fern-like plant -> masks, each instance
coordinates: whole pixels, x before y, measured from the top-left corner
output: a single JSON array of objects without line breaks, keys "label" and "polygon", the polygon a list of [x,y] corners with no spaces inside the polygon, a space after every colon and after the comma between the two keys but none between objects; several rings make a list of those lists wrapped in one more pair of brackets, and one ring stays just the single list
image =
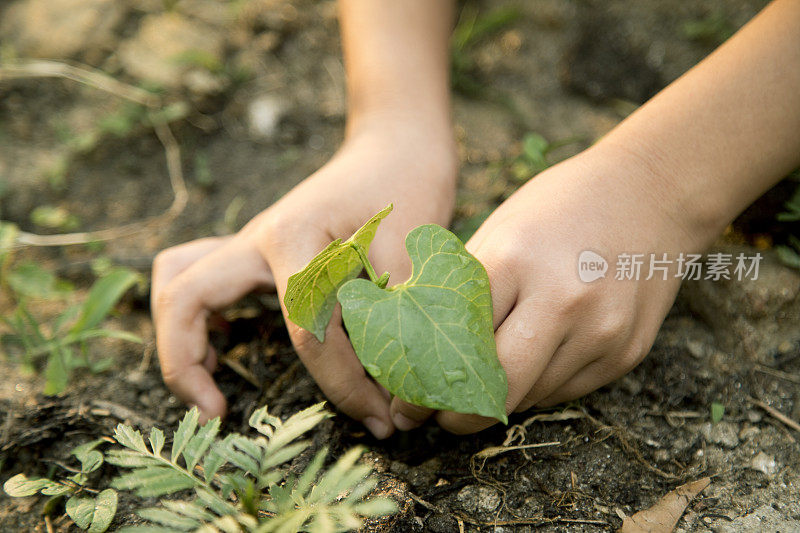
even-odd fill
[{"label": "fern-like plant", "polygon": [[327,449],[319,451],[302,474],[286,476],[281,466],[296,457],[310,445],[309,440],[296,440],[321,421],[331,415],[323,410],[323,404],[317,404],[294,415],[285,421],[268,413],[266,406],[254,412],[248,424],[260,434],[254,438],[235,433],[218,440],[220,421],[216,418],[201,426],[197,409],[190,410],[177,427],[170,451],[165,454],[165,435],[155,427],[149,435],[149,446],[140,432],[120,423],[114,437],[125,449],[108,451],[107,462],[132,470],[114,480],[112,486],[117,489],[134,491],[139,497],[161,497],[192,489],[195,497],[188,499],[164,499],[160,506],[136,511],[150,524],[124,527],[123,532],[252,532],[257,533],[306,531],[323,532],[349,531],[361,526],[363,517],[383,516],[397,512],[397,504],[388,498],[374,497],[365,501],[377,484],[368,466],[356,464],[364,450],[354,447],[323,473]]}]

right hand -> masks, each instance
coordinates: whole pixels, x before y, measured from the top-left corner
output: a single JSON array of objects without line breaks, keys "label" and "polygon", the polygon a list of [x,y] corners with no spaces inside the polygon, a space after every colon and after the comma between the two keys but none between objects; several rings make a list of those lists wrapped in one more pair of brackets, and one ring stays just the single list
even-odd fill
[{"label": "right hand", "polygon": [[[152,307],[156,331],[158,352],[164,381],[177,396],[200,409],[203,419],[225,415],[227,402],[212,378],[217,358],[208,341],[207,318],[255,289],[277,289],[285,317],[283,302],[288,277],[303,268],[310,259],[336,238],[346,239],[380,209],[393,202],[395,210],[382,223],[370,250],[370,260],[378,272],[389,271],[393,283],[405,280],[410,273],[410,261],[403,245],[406,234],[414,227],[427,223],[448,224],[454,204],[456,165],[452,139],[432,139],[423,132],[393,122],[362,130],[349,138],[331,161],[249,222],[243,229],[233,236],[200,239],[164,250],[157,256],[153,266]],[[297,353],[326,396],[343,412],[364,423],[377,438],[387,438],[394,430],[389,411],[390,396],[365,373],[342,326],[338,305],[321,345],[312,334],[287,320],[287,328]]]}]

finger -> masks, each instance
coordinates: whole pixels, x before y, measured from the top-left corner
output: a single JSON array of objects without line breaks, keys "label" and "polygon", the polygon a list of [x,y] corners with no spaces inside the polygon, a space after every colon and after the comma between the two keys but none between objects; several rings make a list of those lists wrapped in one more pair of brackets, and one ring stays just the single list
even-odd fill
[{"label": "finger", "polygon": [[412,404],[395,397],[391,402],[390,411],[394,425],[399,429],[403,431],[408,431],[422,425],[436,410]]},{"label": "finger", "polygon": [[[602,321],[584,325],[581,330],[570,337],[562,348],[558,351],[520,403],[517,410],[523,411],[549,397],[559,390],[586,368],[598,369],[593,365],[597,361],[618,361],[617,355],[623,351],[631,329],[631,325],[609,327],[600,325]],[[608,379],[615,369],[601,367],[602,372],[596,376],[599,380]]]},{"label": "finger", "polygon": [[615,365],[602,359],[591,362],[582,368],[569,379],[558,387],[553,393],[540,400],[536,400],[535,406],[548,407],[579,398],[597,389],[618,379],[626,374],[629,369]]},{"label": "finger", "polygon": [[492,249],[483,247],[484,240],[477,241],[470,239],[465,246],[467,250],[481,262],[488,276],[493,304],[493,326],[496,331],[511,311],[514,306],[518,296],[519,286],[519,281],[510,264],[501,257]]},{"label": "finger", "polygon": [[578,398],[620,378],[632,370],[642,361],[649,351],[652,345],[652,340],[643,348],[640,344],[632,343],[622,344],[616,348],[605,352],[605,356],[596,358],[575,372],[559,386],[553,389],[551,393],[535,399],[535,405],[548,406]]},{"label": "finger", "polygon": [[232,236],[214,237],[198,239],[193,241],[169,248],[157,254],[153,262],[151,281],[151,305],[154,317],[157,298],[162,289],[176,276],[202,257],[224,245]]},{"label": "finger", "polygon": [[209,312],[223,308],[255,289],[272,283],[272,277],[265,262],[256,248],[240,239],[232,239],[195,262],[171,280],[159,293],[154,306],[157,313],[156,330],[158,353],[164,381],[174,393],[189,404],[197,405],[205,418],[224,415],[226,405],[225,399],[213,381],[210,370],[215,353],[209,351],[206,321]]},{"label": "finger", "polygon": [[343,412],[364,424],[379,439],[389,437],[394,430],[389,411],[389,401],[378,386],[366,373],[355,353],[341,323],[341,311],[338,304],[327,329],[324,344],[319,342],[312,334],[293,323],[288,319],[283,301],[288,277],[303,268],[312,257],[326,245],[321,238],[318,242],[307,238],[288,246],[281,246],[263,251],[273,269],[288,332],[298,355],[327,398]]},{"label": "finger", "polygon": [[[496,337],[498,356],[508,378],[508,393],[506,401],[506,412],[511,413],[523,399],[560,346],[564,338],[565,331],[545,305],[546,298],[538,297],[522,300],[497,330]],[[496,419],[487,417],[442,411],[436,415],[437,421],[444,429],[457,434],[463,434],[477,432],[497,423]]]}]

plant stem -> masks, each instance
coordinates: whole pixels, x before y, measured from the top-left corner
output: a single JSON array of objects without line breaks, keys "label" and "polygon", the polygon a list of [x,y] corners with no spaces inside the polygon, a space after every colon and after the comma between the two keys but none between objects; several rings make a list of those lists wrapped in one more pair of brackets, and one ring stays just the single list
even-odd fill
[{"label": "plant stem", "polygon": [[360,244],[356,243],[350,243],[351,247],[355,250],[359,257],[371,281],[376,284],[380,286],[380,280],[376,273],[367,256],[363,248]]}]

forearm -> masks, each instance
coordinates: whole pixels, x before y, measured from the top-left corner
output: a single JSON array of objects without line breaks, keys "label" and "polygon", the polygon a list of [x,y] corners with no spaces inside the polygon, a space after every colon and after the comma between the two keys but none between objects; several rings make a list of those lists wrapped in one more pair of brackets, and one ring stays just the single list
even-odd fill
[{"label": "forearm", "polygon": [[449,91],[449,38],[453,22],[453,0],[404,0],[400,2],[377,2],[373,0],[339,0],[341,30],[347,80],[348,108],[348,137],[378,120],[384,128],[399,122],[405,124],[416,123],[421,131],[447,139],[451,138]]},{"label": "forearm", "polygon": [[698,234],[699,245],[707,244],[742,210],[773,184],[800,165],[800,0],[776,0],[717,51],[651,100],[604,138],[597,146],[598,150],[624,154],[648,169],[651,181],[640,186],[655,197],[656,202]]}]

